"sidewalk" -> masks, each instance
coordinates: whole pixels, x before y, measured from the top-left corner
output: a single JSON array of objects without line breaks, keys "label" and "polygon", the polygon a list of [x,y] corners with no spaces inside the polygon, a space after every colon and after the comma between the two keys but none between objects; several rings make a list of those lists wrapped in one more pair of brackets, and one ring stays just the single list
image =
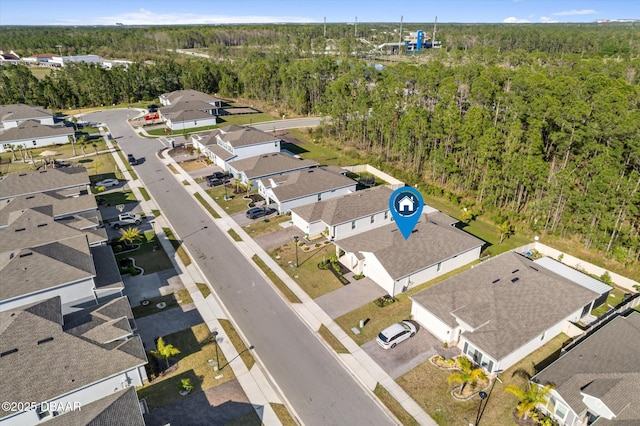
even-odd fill
[{"label": "sidewalk", "polygon": [[[258,255],[265,263],[296,295],[303,303],[291,304],[292,308],[306,323],[311,330],[317,333],[321,325],[325,325],[331,332],[349,350],[349,354],[336,354],[322,338],[320,339],[334,355],[339,358],[352,374],[371,392],[371,396],[378,404],[383,405],[372,393],[378,382],[386,389],[420,425],[437,426],[436,422],[364,351],[305,293],[256,242],[192,179],[188,173],[184,172],[164,150],[161,154],[161,161],[167,165],[172,164],[180,173],[174,175],[177,180],[181,182],[185,180],[191,184],[184,188],[192,195],[199,193],[221,217],[220,219],[211,218],[213,222],[224,231],[229,239],[233,240],[226,230],[232,229],[241,237],[242,241],[234,242],[247,259],[250,265],[254,264],[252,260],[253,255]],[[271,282],[256,265],[256,270],[266,278],[267,282]],[[273,286],[277,293],[281,293]]]},{"label": "sidewalk", "polygon": [[[214,292],[205,299],[197,286],[195,282],[207,282],[192,262],[189,266],[184,265],[166,236],[162,228],[171,227],[162,215],[150,221],[158,239],[171,260],[185,287],[189,292],[198,311],[210,330],[218,332],[217,341],[219,347],[227,360],[231,360],[228,365],[233,371],[238,381],[257,414],[265,425],[278,425],[282,424],[269,403],[285,404],[260,368],[258,361],[249,371],[217,319],[227,319],[231,321],[239,335],[243,335],[226,313],[225,309],[214,297]],[[131,176],[119,155],[115,154],[115,150],[110,140],[103,134],[109,148],[112,153],[118,167],[128,181],[129,185],[147,217],[154,218],[152,211],[158,207],[152,200],[146,201],[139,189],[142,185],[139,180],[132,180]],[[286,408],[291,409],[288,403]]]}]

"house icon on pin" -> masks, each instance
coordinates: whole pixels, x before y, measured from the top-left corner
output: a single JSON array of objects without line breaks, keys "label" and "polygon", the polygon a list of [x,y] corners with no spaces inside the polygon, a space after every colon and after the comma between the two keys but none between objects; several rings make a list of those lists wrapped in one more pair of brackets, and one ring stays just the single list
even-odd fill
[{"label": "house icon on pin", "polygon": [[398,207],[400,212],[411,213],[416,210],[415,209],[414,204],[415,203],[413,199],[412,198],[408,196],[404,196],[398,203]]}]

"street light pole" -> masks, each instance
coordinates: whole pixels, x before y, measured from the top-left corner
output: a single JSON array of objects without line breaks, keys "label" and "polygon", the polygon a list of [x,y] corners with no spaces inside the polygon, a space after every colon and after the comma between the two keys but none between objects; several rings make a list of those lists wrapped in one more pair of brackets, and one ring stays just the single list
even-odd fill
[{"label": "street light pole", "polygon": [[298,245],[299,237],[297,236],[292,237],[294,238],[295,249],[296,261],[295,266],[297,267],[299,266],[298,255]]},{"label": "street light pole", "polygon": [[215,344],[216,360],[216,366],[220,365],[219,364],[218,346],[217,339],[218,332],[216,331],[212,331],[212,336],[214,340]]},{"label": "street light pole", "polygon": [[241,356],[243,353],[254,349],[254,346],[252,345],[247,348],[246,348],[218,369],[222,370],[227,366],[233,361],[237,358]]},{"label": "street light pole", "polygon": [[481,408],[488,395],[486,392],[482,391],[479,392],[480,402],[478,408],[477,416],[476,417],[475,426],[478,426],[480,420],[481,414]]}]

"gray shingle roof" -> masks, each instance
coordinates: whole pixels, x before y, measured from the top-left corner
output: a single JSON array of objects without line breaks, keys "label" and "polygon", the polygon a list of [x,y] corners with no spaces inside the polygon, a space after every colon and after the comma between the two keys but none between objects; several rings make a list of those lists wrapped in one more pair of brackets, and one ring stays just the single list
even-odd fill
[{"label": "gray shingle roof", "polygon": [[532,381],[542,384],[555,383],[555,389],[576,413],[580,413],[587,408],[583,401],[582,393],[598,398],[617,416],[612,420],[601,418],[594,424],[600,425],[623,426],[640,424],[640,366],[638,355],[640,351],[640,313],[633,311],[627,316],[618,316],[583,340],[549,366],[533,377]]},{"label": "gray shingle roof", "polygon": [[[328,171],[321,167],[310,169],[291,173],[271,178],[266,178],[261,180],[264,186],[268,188],[271,187],[274,194],[280,202],[299,198],[319,193],[343,188],[356,185],[355,181],[343,175]],[[274,187],[272,181],[276,183]]]},{"label": "gray shingle roof", "polygon": [[315,203],[293,208],[292,211],[309,223],[317,222],[321,220],[329,226],[336,225],[381,212],[389,211],[389,200],[393,191],[389,188],[385,186],[380,186],[369,189]]},{"label": "gray shingle roof", "polygon": [[72,282],[90,278],[96,275],[94,265],[85,235],[80,235],[75,237],[34,247],[30,247],[0,253],[0,300],[5,300],[63,285]]},{"label": "gray shingle roof", "polygon": [[0,143],[5,143],[9,142],[35,139],[47,137],[65,135],[70,136],[74,134],[73,127],[60,126],[44,125],[38,121],[32,120],[25,120],[16,127],[9,128],[0,133]]},{"label": "gray shingle roof", "polygon": [[145,424],[135,389],[132,386],[90,403],[82,406],[80,410],[73,410],[46,421],[47,426],[62,426],[75,425],[98,426],[144,426]]},{"label": "gray shingle roof", "polygon": [[395,223],[377,228],[337,241],[336,245],[347,252],[369,252],[373,253],[393,279],[397,280],[470,250],[483,245],[483,241],[476,238],[454,227],[449,225],[451,217],[438,212],[422,216],[409,239],[405,240]]},{"label": "gray shingle roof", "polygon": [[19,196],[51,191],[58,191],[70,188],[78,188],[78,192],[82,191],[86,192],[90,182],[86,168],[82,167],[68,167],[70,168],[53,169],[23,173],[12,173],[7,175],[0,179],[0,200]]},{"label": "gray shingle roof", "polygon": [[38,106],[34,106],[23,104],[13,104],[11,105],[4,105],[0,106],[0,121],[11,121],[31,119],[49,118],[53,116],[52,110]]},{"label": "gray shingle roof", "polygon": [[114,340],[124,338],[132,334],[132,330],[130,321],[134,318],[127,297],[120,297],[102,305],[65,315],[64,320],[64,330],[74,335],[83,337],[97,343],[106,344]]},{"label": "gray shingle roof", "polygon": [[106,245],[98,245],[90,248],[93,260],[95,266],[96,276],[94,279],[96,290],[119,288],[124,288],[118,265],[111,248]]},{"label": "gray shingle roof", "polygon": [[206,112],[200,110],[188,109],[171,112],[163,112],[163,117],[170,120],[175,123],[176,122],[188,121],[193,120],[201,120],[210,119],[214,118],[214,116]]},{"label": "gray shingle roof", "polygon": [[252,127],[244,126],[231,125],[229,126],[223,127],[204,134],[199,135],[204,139],[200,142],[207,145],[217,144],[216,140],[216,136],[219,136],[223,141],[227,142],[233,147],[237,147],[279,141],[280,139],[269,133],[258,130]]},{"label": "gray shingle roof", "polygon": [[205,93],[190,89],[186,90],[179,90],[162,94],[161,97],[169,101],[170,104],[180,103],[188,100],[191,101],[214,102],[218,102],[221,100]]},{"label": "gray shingle roof", "polygon": [[457,327],[456,317],[477,329],[465,332],[464,337],[496,360],[500,360],[583,307],[597,298],[598,294],[552,272],[514,252],[508,252],[487,261],[412,296],[412,301],[421,305],[451,327]]},{"label": "gray shingle roof", "polygon": [[536,263],[560,275],[577,283],[586,288],[594,291],[600,294],[604,294],[610,291],[612,287],[567,265],[545,256],[534,261]]},{"label": "gray shingle roof", "polygon": [[[19,309],[0,313],[0,353],[16,350],[0,358],[0,386],[6,399],[13,401],[47,401],[115,375],[134,369],[145,364],[147,360],[139,337],[135,336],[118,345],[103,345],[65,331],[61,325],[35,314],[30,310]],[[11,414],[0,410],[0,418]],[[55,298],[57,302],[60,310],[60,298]],[[132,350],[133,345],[138,349]]]},{"label": "gray shingle roof", "polygon": [[247,158],[235,161],[229,163],[229,165],[239,172],[243,172],[250,179],[256,179],[280,173],[285,173],[317,166],[318,162],[311,160],[304,160],[282,153],[271,153]]},{"label": "gray shingle roof", "polygon": [[52,205],[52,215],[57,218],[91,210],[97,210],[97,205],[94,196],[87,194],[76,197],[66,197],[60,195],[53,191],[17,197],[0,201],[0,227],[8,225],[9,219],[9,213],[45,205]]}]

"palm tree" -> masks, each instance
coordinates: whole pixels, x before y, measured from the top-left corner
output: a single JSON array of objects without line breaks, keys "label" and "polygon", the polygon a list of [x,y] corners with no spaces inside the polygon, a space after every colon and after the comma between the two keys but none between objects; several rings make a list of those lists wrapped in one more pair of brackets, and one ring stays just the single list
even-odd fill
[{"label": "palm tree", "polygon": [[500,239],[499,244],[500,244],[507,238],[514,234],[515,230],[515,227],[508,221],[510,220],[505,220],[502,224],[498,226],[498,231],[500,235]]},{"label": "palm tree", "polygon": [[171,344],[165,344],[165,343],[162,337],[159,337],[157,341],[157,350],[152,350],[151,354],[158,359],[163,358],[167,365],[167,369],[169,366],[169,358],[173,356],[182,353],[178,349]]},{"label": "palm tree", "polygon": [[137,227],[130,227],[128,228],[121,228],[119,231],[121,235],[120,240],[126,243],[131,246],[133,243],[142,239],[142,235]]},{"label": "palm tree", "polygon": [[483,369],[474,366],[474,365],[467,357],[462,356],[458,358],[458,366],[459,370],[451,374],[448,379],[449,384],[456,382],[462,384],[459,393],[461,395],[467,383],[486,379],[486,375]]},{"label": "palm tree", "polygon": [[86,157],[85,146],[86,146],[88,142],[88,138],[85,136],[81,136],[77,141],[78,144],[80,145],[83,156]]},{"label": "palm tree", "polygon": [[516,408],[516,413],[518,417],[527,420],[537,405],[546,405],[548,401],[549,392],[555,387],[553,384],[548,384],[541,386],[536,384],[532,386],[529,381],[524,387],[513,384],[506,386],[504,390],[512,394],[518,398],[519,402]]}]

